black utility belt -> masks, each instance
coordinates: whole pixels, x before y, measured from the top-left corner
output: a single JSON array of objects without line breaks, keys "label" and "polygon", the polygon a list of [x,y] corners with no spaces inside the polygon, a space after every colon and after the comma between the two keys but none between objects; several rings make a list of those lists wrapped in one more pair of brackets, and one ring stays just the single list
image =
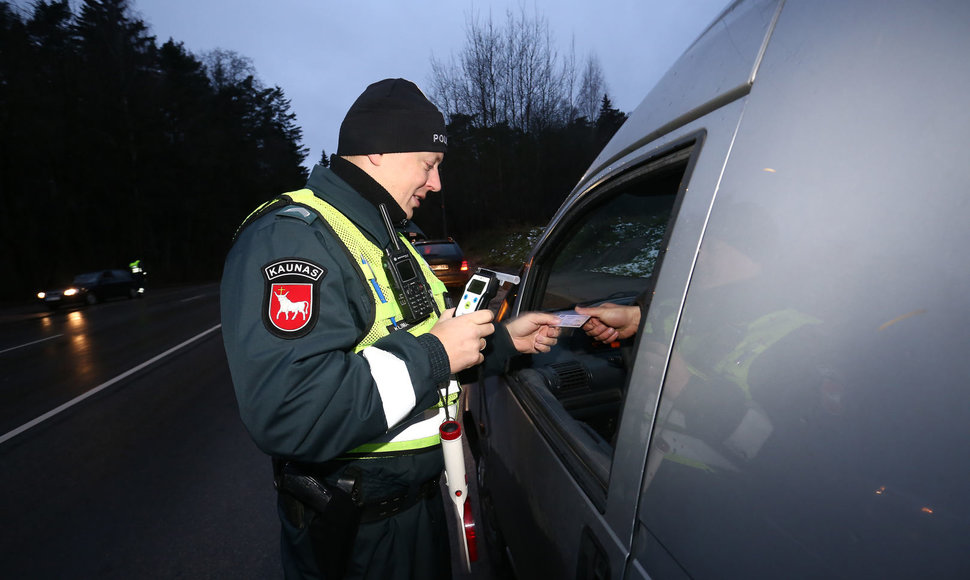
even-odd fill
[{"label": "black utility belt", "polygon": [[275,483],[278,492],[296,499],[307,508],[323,516],[335,517],[341,520],[353,519],[360,523],[367,523],[385,519],[403,511],[440,492],[439,478],[430,479],[405,492],[373,500],[361,497],[361,475],[355,470],[350,470],[342,475],[336,485],[329,484],[320,475],[318,470],[308,469],[295,463],[274,459]]},{"label": "black utility belt", "polygon": [[366,501],[360,506],[361,514],[360,523],[368,523],[388,518],[408,509],[423,500],[432,497],[436,493],[440,493],[439,478],[434,478],[419,485],[415,490],[391,496],[374,501]]}]

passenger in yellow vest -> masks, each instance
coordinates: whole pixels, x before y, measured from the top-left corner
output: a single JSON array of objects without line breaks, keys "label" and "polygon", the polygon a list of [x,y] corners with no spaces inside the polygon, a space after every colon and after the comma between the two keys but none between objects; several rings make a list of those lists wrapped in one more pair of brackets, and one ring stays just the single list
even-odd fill
[{"label": "passenger in yellow vest", "polygon": [[[676,314],[674,307],[662,316],[664,329],[645,327],[639,348],[649,357],[654,356],[661,369],[666,365],[661,404],[648,465],[647,485],[664,459],[707,470],[721,468],[734,470],[756,457],[781,424],[789,425],[788,410],[779,403],[788,398],[778,395],[784,389],[795,390],[823,405],[829,394],[824,391],[825,379],[812,353],[818,342],[812,329],[822,321],[794,309],[784,296],[773,305],[764,286],[757,285],[764,266],[756,254],[772,250],[740,247],[741,241],[711,237],[706,240],[688,294],[687,305],[669,361],[664,362]],[[605,304],[589,308],[577,307],[576,312],[592,316],[583,327],[588,335],[600,341],[609,342],[635,336],[640,326],[645,296],[640,296],[636,305]],[[804,371],[796,373],[801,383],[780,385],[766,379],[777,362],[793,360],[779,354],[794,347],[803,354]],[[665,429],[673,425],[680,448],[665,448]],[[735,223],[742,219],[732,207]]]},{"label": "passenger in yellow vest", "polygon": [[260,207],[240,226],[226,260],[221,288],[224,342],[242,419],[257,446],[273,458],[282,527],[281,551],[286,578],[333,578],[403,579],[448,578],[451,574],[445,513],[438,482],[443,466],[438,428],[447,413],[455,418],[458,389],[452,375],[484,362],[486,373],[503,366],[510,355],[548,351],[558,338],[557,317],[533,312],[501,325],[493,325],[490,310],[455,317],[445,302],[446,290],[402,235],[394,235],[403,252],[402,279],[421,280],[428,290],[404,305],[395,278],[381,263],[387,249],[395,246],[379,210],[383,205],[394,228],[402,233],[428,193],[441,188],[438,170],[447,145],[443,116],[412,82],[389,78],[370,85],[350,108],[341,126],[337,150],[329,168],[314,167],[305,189],[282,195]]}]

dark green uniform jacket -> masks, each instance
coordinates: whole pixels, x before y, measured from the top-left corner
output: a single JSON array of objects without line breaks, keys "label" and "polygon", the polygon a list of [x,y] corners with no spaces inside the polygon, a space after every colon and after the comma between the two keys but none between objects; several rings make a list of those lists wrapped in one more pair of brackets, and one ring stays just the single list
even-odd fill
[{"label": "dark green uniform jacket", "polygon": [[[439,400],[439,387],[449,382],[449,363],[441,342],[429,333],[418,336],[403,330],[391,332],[361,351],[357,348],[375,320],[375,294],[356,257],[352,256],[324,218],[300,205],[271,210],[241,230],[227,258],[221,286],[223,338],[242,419],[257,446],[266,453],[317,470],[321,479],[333,483],[352,465],[359,473],[364,504],[411,491],[438,477],[444,467],[439,445],[377,456],[353,455],[348,452],[385,439],[389,430],[434,406]],[[361,525],[348,575],[369,578],[447,577],[450,565],[440,495],[393,517]],[[404,214],[386,191],[355,166],[334,157],[339,174],[317,165],[306,187],[346,217],[377,247],[385,248],[391,241],[375,204],[386,201],[396,225],[405,226]],[[283,521],[283,558],[288,577],[323,577],[314,563],[312,543],[301,527],[281,514]],[[499,325],[488,349],[492,366],[501,365],[513,350],[507,334]]]}]

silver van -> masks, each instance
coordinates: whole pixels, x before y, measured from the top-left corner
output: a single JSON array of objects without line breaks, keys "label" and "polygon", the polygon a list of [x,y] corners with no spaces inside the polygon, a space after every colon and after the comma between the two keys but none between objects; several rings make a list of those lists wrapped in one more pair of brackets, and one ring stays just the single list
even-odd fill
[{"label": "silver van", "polygon": [[670,69],[600,154],[549,224],[521,273],[522,282],[501,308],[507,317],[526,310],[567,311],[579,305],[636,305],[642,314],[636,335],[610,344],[594,342],[580,329],[567,329],[553,352],[514,360],[506,373],[468,386],[464,425],[478,463],[479,530],[518,578],[970,578],[970,87],[970,2],[963,0],[743,0],[730,5]]}]

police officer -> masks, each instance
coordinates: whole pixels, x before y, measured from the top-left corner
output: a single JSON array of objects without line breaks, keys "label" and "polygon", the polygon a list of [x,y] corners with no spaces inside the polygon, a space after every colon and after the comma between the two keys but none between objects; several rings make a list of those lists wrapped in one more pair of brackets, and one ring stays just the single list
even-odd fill
[{"label": "police officer", "polygon": [[143,293],[147,285],[146,281],[147,279],[147,273],[140,259],[136,259],[129,263],[129,269],[132,275],[139,287],[139,292]]},{"label": "police officer", "polygon": [[[556,340],[555,316],[531,312],[502,325],[492,325],[492,312],[484,310],[457,317],[445,305],[446,290],[401,234],[395,232],[401,264],[397,276],[381,260],[395,245],[380,208],[395,230],[402,231],[428,192],[440,190],[438,170],[447,146],[443,116],[411,81],[388,78],[368,86],[351,107],[340,127],[338,148],[329,168],[315,166],[304,190],[288,193],[259,207],[240,228],[226,260],[221,288],[224,342],[242,419],[257,446],[273,458],[282,527],[282,563],[287,578],[449,578],[450,562],[444,506],[437,482],[444,465],[437,429],[446,415],[454,418],[459,388],[452,375],[487,360],[487,368],[499,367],[514,353],[546,352]],[[403,296],[401,280],[417,280],[425,296]]]}]

